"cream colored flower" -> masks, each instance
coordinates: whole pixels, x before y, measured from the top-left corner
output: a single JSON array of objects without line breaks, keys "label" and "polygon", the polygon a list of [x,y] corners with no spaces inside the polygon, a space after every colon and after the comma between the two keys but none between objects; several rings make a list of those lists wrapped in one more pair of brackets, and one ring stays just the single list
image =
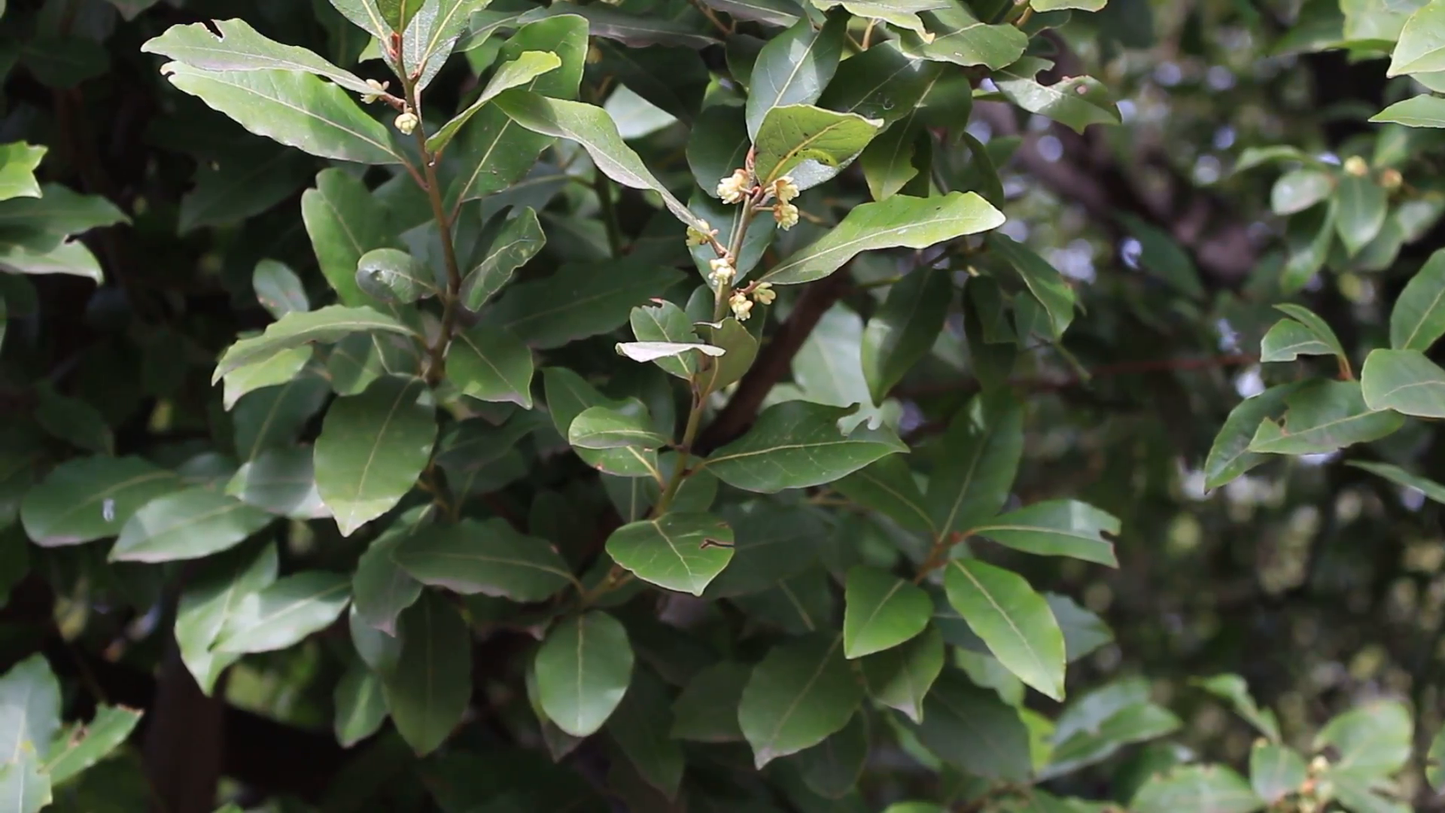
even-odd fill
[{"label": "cream colored flower", "polygon": [[729,176],[721,180],[716,190],[718,195],[724,203],[731,204],[739,203],[747,196],[751,189],[752,182],[747,171],[743,169],[737,169]]},{"label": "cream colored flower", "polygon": [[702,229],[692,226],[687,227],[686,239],[687,245],[691,247],[701,246],[709,243],[713,237],[717,234],[717,230],[711,228],[707,221],[699,221]]},{"label": "cream colored flower", "polygon": [[729,285],[736,275],[736,271],[728,258],[720,258],[709,261],[712,271],[709,278],[719,285]]},{"label": "cream colored flower", "polygon": [[780,203],[788,203],[797,198],[800,193],[799,189],[790,176],[783,176],[775,181],[773,185],[772,192],[776,197]]},{"label": "cream colored flower", "polygon": [[797,224],[799,220],[799,211],[796,205],[789,203],[778,203],[773,208],[773,213],[778,226],[784,230],[788,230]]},{"label": "cream colored flower", "polygon": [[753,304],[746,295],[740,292],[736,292],[729,298],[729,303],[731,310],[735,317],[739,322],[746,321],[749,317]]},{"label": "cream colored flower", "polygon": [[377,92],[363,95],[362,100],[364,104],[371,104],[378,100],[386,91],[389,83],[384,83],[374,79],[367,79],[366,84]]},{"label": "cream colored flower", "polygon": [[1343,169],[1346,173],[1356,177],[1365,177],[1369,172],[1369,164],[1360,156],[1356,155],[1349,158],[1345,161]]},{"label": "cream colored flower", "polygon": [[775,300],[777,295],[773,289],[771,283],[758,283],[753,289],[752,294],[753,299],[759,304],[768,305],[772,304]]},{"label": "cream colored flower", "polygon": [[411,135],[420,122],[419,117],[415,114],[411,112],[403,112],[396,118],[394,123],[397,129],[405,135]]},{"label": "cream colored flower", "polygon": [[1381,172],[1379,183],[1381,187],[1388,191],[1394,191],[1400,188],[1403,184],[1403,175],[1397,170],[1392,168],[1388,168]]}]

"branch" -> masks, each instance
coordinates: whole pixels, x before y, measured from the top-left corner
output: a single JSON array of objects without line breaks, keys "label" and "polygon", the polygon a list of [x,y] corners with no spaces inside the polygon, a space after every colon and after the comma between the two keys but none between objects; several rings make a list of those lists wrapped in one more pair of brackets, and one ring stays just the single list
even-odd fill
[{"label": "branch", "polygon": [[724,408],[700,434],[695,444],[698,454],[705,455],[736,438],[749,428],[756,417],[766,396],[789,373],[791,362],[821,318],[850,288],[849,276],[844,272],[836,272],[829,277],[806,287],[787,318],[774,336],[761,350],[755,363],[741,380],[737,389]]}]

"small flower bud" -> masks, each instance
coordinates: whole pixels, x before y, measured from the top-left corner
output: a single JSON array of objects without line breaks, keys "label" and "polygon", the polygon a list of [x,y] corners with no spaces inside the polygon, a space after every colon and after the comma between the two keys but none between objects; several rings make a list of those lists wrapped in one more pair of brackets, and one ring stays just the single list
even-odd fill
[{"label": "small flower bud", "polygon": [[788,230],[797,224],[799,220],[799,211],[796,205],[789,203],[778,203],[773,208],[773,213],[778,226],[784,230]]},{"label": "small flower bud", "polygon": [[739,322],[746,321],[749,317],[753,304],[742,292],[736,292],[729,298],[729,303],[731,310],[735,317]]},{"label": "small flower bud", "polygon": [[389,83],[384,83],[374,79],[367,79],[366,84],[377,92],[363,95],[362,100],[364,104],[371,104],[378,100],[386,91]]},{"label": "small flower bud", "polygon": [[1398,170],[1391,168],[1387,168],[1381,172],[1379,182],[1381,187],[1388,191],[1394,191],[1400,188],[1403,184],[1403,176]]},{"label": "small flower bud", "polygon": [[1361,157],[1357,155],[1347,159],[1344,164],[1344,171],[1349,174],[1356,177],[1363,177],[1367,175],[1369,171],[1368,163]]},{"label": "small flower bud", "polygon": [[710,225],[705,221],[699,221],[702,227],[701,229],[693,226],[688,226],[686,234],[686,242],[689,247],[697,247],[707,244],[717,233],[717,229],[711,229]]},{"label": "small flower bud", "polygon": [[1324,772],[1329,766],[1329,762],[1325,756],[1319,755],[1314,758],[1309,764],[1308,771],[1310,775],[1317,775]]},{"label": "small flower bud", "polygon": [[720,258],[709,261],[712,271],[709,278],[719,285],[727,285],[736,277],[736,271],[728,258]]},{"label": "small flower bud", "polygon": [[404,112],[397,116],[394,122],[397,129],[402,133],[406,135],[410,135],[420,123],[419,117],[411,112]]},{"label": "small flower bud", "polygon": [[774,182],[772,192],[776,197],[779,202],[786,204],[797,198],[800,193],[799,189],[790,176],[783,176]]},{"label": "small flower bud", "polygon": [[759,304],[768,305],[772,304],[775,300],[777,295],[773,289],[771,283],[758,283],[753,289],[752,294],[753,299]]},{"label": "small flower bud", "polygon": [[751,192],[752,182],[748,172],[743,169],[737,169],[729,176],[721,180],[716,190],[719,197],[727,204],[738,204]]}]

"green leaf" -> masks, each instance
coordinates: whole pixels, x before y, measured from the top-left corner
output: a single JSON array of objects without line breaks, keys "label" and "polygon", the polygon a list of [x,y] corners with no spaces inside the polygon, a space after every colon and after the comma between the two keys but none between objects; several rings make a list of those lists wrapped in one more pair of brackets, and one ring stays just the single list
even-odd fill
[{"label": "green leaf", "polygon": [[[408,513],[371,543],[359,559],[353,577],[353,610],[362,622],[389,635],[397,635],[397,620],[402,611],[416,602],[422,591],[422,585],[405,570],[396,559],[396,553],[420,528],[408,520],[412,515]],[[426,525],[422,527],[433,533],[440,532]]]},{"label": "green leaf", "polygon": [[531,383],[535,368],[532,351],[506,329],[483,323],[457,334],[450,345],[447,354],[447,374],[449,379],[465,395],[482,401],[515,403],[525,409],[532,408]]},{"label": "green leaf", "polygon": [[861,354],[863,370],[874,403],[882,403],[889,391],[920,361],[926,357],[942,330],[953,298],[953,286],[950,274],[945,269],[917,268],[892,286],[883,304],[868,321],[863,338]]},{"label": "green leaf", "polygon": [[1433,128],[1445,128],[1445,98],[1428,95],[1420,95],[1392,104],[1368,120],[1373,123],[1395,123],[1410,127]]},{"label": "green leaf", "polygon": [[85,277],[99,284],[105,280],[98,261],[84,244],[77,240],[58,245],[43,251],[36,251],[21,245],[0,245],[0,270],[19,274],[48,275],[55,274]]},{"label": "green leaf", "polygon": [[142,711],[120,707],[104,705],[99,707],[93,719],[88,725],[79,727],[52,748],[44,769],[52,785],[58,785],[96,764],[124,743],[143,715]]},{"label": "green leaf", "polygon": [[904,247],[922,249],[950,239],[995,228],[1004,222],[1004,216],[975,193],[953,192],[940,197],[920,198],[899,195],[885,201],[859,205],[853,208],[838,225],[824,236],[786,258],[758,280],[776,284],[796,284],[813,281],[828,276],[861,252],[887,248]]},{"label": "green leaf", "polygon": [[1359,382],[1314,379],[1285,396],[1286,409],[1282,422],[1267,417],[1260,423],[1247,449],[1251,452],[1300,455],[1330,452],[1345,446],[1379,439],[1396,431],[1403,423],[1403,417],[1392,411],[1373,411],[1367,405]]},{"label": "green leaf", "polygon": [[915,115],[911,115],[871,141],[861,155],[859,162],[871,195],[875,201],[882,201],[899,193],[926,168],[926,159],[919,160],[917,148],[920,138],[931,143],[931,136],[924,131],[920,119]]},{"label": "green leaf", "polygon": [[733,597],[758,593],[769,589],[784,579],[794,577],[814,566],[818,559],[819,541],[829,531],[816,512],[806,508],[757,505],[751,511],[729,510],[723,514],[735,538],[731,561],[724,571],[713,580],[705,594],[708,599]]},{"label": "green leaf", "polygon": [[19,661],[0,677],[0,766],[23,761],[28,752],[38,757],[45,754],[60,726],[61,700],[59,683],[43,655],[36,654]]},{"label": "green leaf", "polygon": [[15,761],[0,764],[0,798],[6,799],[7,813],[37,813],[52,803],[52,791],[50,778],[42,772],[36,756],[28,754]]},{"label": "green leaf", "polygon": [[856,787],[862,775],[870,750],[868,716],[860,709],[843,729],[830,736],[822,743],[799,753],[791,761],[799,767],[803,781],[809,789],[821,796],[831,799],[841,799]]},{"label": "green leaf", "polygon": [[35,178],[34,173],[40,162],[48,150],[47,146],[33,146],[21,141],[0,145],[0,201],[21,197],[38,198],[43,194]]},{"label": "green leaf", "polygon": [[417,93],[425,90],[444,66],[460,38],[470,29],[483,29],[477,36],[488,36],[486,23],[480,22],[473,25],[472,16],[488,4],[489,0],[424,0],[412,24],[408,26],[403,37],[402,55],[406,68],[413,73],[421,71],[416,80]]},{"label": "green leaf", "polygon": [[1044,12],[1070,9],[1094,12],[1101,10],[1106,6],[1108,0],[1030,0],[1030,5],[1036,12]]},{"label": "green leaf", "polygon": [[387,376],[379,379],[359,395],[338,399],[328,411],[315,446],[315,476],[319,494],[332,513],[343,536],[348,536],[366,523],[386,513],[410,491],[430,459],[436,433],[434,408],[424,382],[418,379],[405,379]]},{"label": "green leaf", "polygon": [[1308,328],[1300,323],[1291,319],[1283,319],[1275,324],[1265,335],[1261,341],[1260,362],[1294,362],[1302,355],[1334,355],[1334,349],[1320,339]]},{"label": "green leaf", "polygon": [[443,587],[458,593],[503,597],[520,602],[534,602],[548,599],[575,581],[562,558],[546,540],[520,534],[503,519],[491,519],[480,522],[468,520],[451,526],[429,524],[402,539],[390,549],[390,559],[415,580],[427,585]]},{"label": "green leaf", "polygon": [[[461,145],[451,154],[465,156],[464,166],[448,188],[446,199],[448,207],[454,210],[463,203],[506,189],[533,169],[538,154],[553,142],[550,137],[529,131],[518,124],[496,103],[484,107],[457,136]],[[588,26],[586,20],[574,13],[552,17],[523,25],[502,47],[497,60],[502,63],[514,60],[527,51],[554,52],[561,60],[561,67],[536,77],[522,87],[551,98],[576,98],[588,48]]]},{"label": "green leaf", "polygon": [[362,78],[340,68],[305,48],[280,43],[263,36],[241,18],[171,26],[163,35],[145,42],[141,47],[142,52],[159,54],[198,69],[214,72],[233,71],[294,71],[314,74],[363,96],[375,92]]},{"label": "green leaf", "polygon": [[951,1],[944,9],[926,12],[921,15],[931,39],[924,37],[913,31],[900,31],[900,48],[907,55],[965,66],[984,66],[994,71],[1012,64],[1022,56],[1028,43],[1028,36],[1011,24],[989,25],[978,20],[965,4]]},{"label": "green leaf", "polygon": [[330,393],[328,383],[314,367],[307,367],[293,379],[280,386],[264,389],[243,397],[233,411],[234,444],[239,457],[244,460],[256,459],[266,449],[293,445],[307,423],[323,406]]},{"label": "green leaf", "polygon": [[729,176],[734,170],[744,166],[746,156],[751,146],[743,111],[736,107],[725,105],[714,105],[705,108],[699,115],[688,137],[686,156],[689,166],[697,183],[705,192],[709,200],[718,200],[716,188],[720,180]]},{"label": "green leaf", "polygon": [[1421,73],[1429,73],[1445,70],[1445,4],[1428,2],[1415,11],[1405,22],[1391,56],[1391,62],[1386,72],[1387,77]]},{"label": "green leaf", "polygon": [[310,305],[301,281],[294,271],[284,264],[274,260],[264,259],[257,263],[252,276],[252,286],[259,302],[273,317],[279,319],[291,312],[304,312],[310,310]]},{"label": "green leaf", "polygon": [[199,98],[213,109],[230,117],[251,132],[320,157],[367,164],[397,164],[405,162],[386,127],[363,112],[339,87],[304,72],[273,70],[233,71],[207,71],[173,61],[162,69],[175,87]]},{"label": "green leaf", "polygon": [[206,488],[193,488],[153,499],[135,512],[123,527],[120,537],[110,551],[109,560],[154,563],[202,558],[230,548],[268,525],[274,520],[273,516],[233,498]]},{"label": "green leaf", "polygon": [[1268,805],[1275,805],[1287,796],[1297,792],[1307,779],[1308,771],[1304,758],[1287,746],[1262,742],[1257,742],[1251,750],[1249,768],[1250,780],[1254,793]]},{"label": "green leaf", "polygon": [[20,508],[20,518],[31,541],[43,547],[73,545],[117,535],[139,508],[156,498],[179,490],[183,484],[175,474],[136,457],[97,457],[72,459],[54,468],[44,480],[26,494]]},{"label": "green leaf", "polygon": [[625,144],[614,121],[602,108],[581,103],[549,98],[534,92],[513,90],[497,98],[494,103],[519,125],[533,132],[574,141],[586,150],[599,170],[618,183],[633,189],[650,190],[658,194],[668,209],[685,225],[700,227],[701,223],[691,211],[658,181],[635,151]]},{"label": "green leaf", "polygon": [[869,655],[859,661],[867,693],[878,702],[902,712],[915,723],[923,721],[924,699],[944,667],[945,649],[942,636],[936,628],[930,628],[898,646]]},{"label": "green leaf", "polygon": [[1385,224],[1388,212],[1388,194],[1377,182],[1367,176],[1360,177],[1347,172],[1340,177],[1335,194],[1337,204],[1336,229],[1349,255],[1353,257],[1378,236]]},{"label": "green leaf", "polygon": [[1338,750],[1338,758],[1332,761],[1331,770],[1360,772],[1383,778],[1399,772],[1409,762],[1412,746],[1413,720],[1405,706],[1398,701],[1381,700],[1363,703],[1333,718],[1315,737],[1313,747],[1317,750],[1330,746]]},{"label": "green leaf", "polygon": [[905,529],[936,535],[937,530],[929,514],[924,497],[904,458],[889,455],[833,483],[832,487],[855,503],[888,516]]},{"label": "green leaf", "polygon": [[464,278],[460,292],[461,303],[469,310],[478,311],[511,280],[515,271],[524,265],[544,247],[546,239],[534,210],[528,206],[504,224],[487,250],[484,257]]},{"label": "green leaf", "polygon": [[[820,107],[891,123],[908,117],[932,88],[943,68],[934,62],[904,55],[895,42],[875,42],[869,49],[842,60],[834,77],[816,103]],[[940,5],[932,0],[923,0],[918,5]]]},{"label": "green leaf", "polygon": [[1333,221],[1336,215],[1334,204],[1332,200],[1323,206],[1317,206],[1289,219],[1286,228],[1286,242],[1289,254],[1280,282],[1280,289],[1287,294],[1300,290],[1323,268],[1334,240],[1335,231]]},{"label": "green leaf", "polygon": [[1075,303],[1074,293],[1055,268],[1029,248],[1000,233],[989,235],[988,242],[989,249],[999,254],[1009,266],[1017,272],[1034,298],[1045,308],[1051,319],[1055,340],[1061,337],[1072,320]]},{"label": "green leaf", "polygon": [[724,354],[712,362],[699,378],[700,391],[707,393],[717,392],[742,378],[755,361],[759,347],[758,340],[733,317],[729,316],[718,323],[705,323],[695,326],[696,332],[711,345],[723,350]]},{"label": "green leaf", "polygon": [[472,692],[470,630],[455,609],[435,593],[428,593],[400,616],[402,653],[393,672],[382,677],[382,687],[387,708],[400,734],[420,757],[432,752],[448,738],[464,717]]},{"label": "green leaf", "polygon": [[199,575],[188,581],[179,601],[174,632],[182,659],[203,693],[209,696],[222,672],[241,655],[213,652],[213,646],[222,633],[243,612],[243,606],[261,591],[276,582],[279,559],[275,545],[269,544],[259,549],[237,548],[204,562]]},{"label": "green leaf", "polygon": [[1029,112],[1047,117],[1080,133],[1092,124],[1120,124],[1122,120],[1114,100],[1106,87],[1096,79],[1088,76],[1076,76],[1061,80],[1051,85],[1042,85],[1033,77],[1050,65],[1046,60],[1028,57],[997,73],[993,78],[1000,92],[1010,101]]},{"label": "green leaf", "polygon": [[1100,534],[1118,535],[1121,524],[1116,517],[1082,502],[1070,500],[1051,500],[1026,507],[992,519],[972,529],[972,533],[986,537],[1013,549],[1044,556],[1064,556],[1114,567],[1119,567],[1113,544]]},{"label": "green leaf", "polygon": [[1427,755],[1425,770],[1426,778],[1430,786],[1438,792],[1445,786],[1445,729],[1442,729],[1433,739]]},{"label": "green leaf", "polygon": [[625,629],[610,615],[595,610],[562,621],[549,630],[536,656],[536,672],[541,704],[547,715],[563,731],[573,736],[585,737],[600,729],[620,703],[629,686],[634,660],[632,648]]},{"label": "green leaf", "polygon": [[1023,444],[1023,412],[1019,402],[1003,391],[997,393],[975,396],[953,418],[940,446],[941,458],[930,479],[925,503],[929,511],[933,527],[940,538],[954,532],[967,533],[999,511],[1007,500],[1022,456]]},{"label": "green leaf", "polygon": [[635,260],[626,259],[592,264],[566,264],[549,277],[513,285],[503,298],[487,312],[485,321],[505,327],[529,345],[541,349],[551,349],[575,340],[610,331],[627,321],[632,308],[649,300],[681,279],[679,271]]},{"label": "green leaf", "polygon": [[833,13],[821,28],[815,28],[810,20],[804,17],[781,34],[769,40],[759,53],[750,78],[745,117],[749,137],[755,142],[759,139],[767,114],[775,107],[794,105],[810,105],[819,99],[837,69],[846,33],[846,16]]},{"label": "green leaf", "polygon": [[355,273],[358,289],[380,302],[408,304],[437,293],[430,270],[421,262],[406,252],[392,248],[378,248],[367,252],[359,259]]},{"label": "green leaf", "polygon": [[[606,398],[590,384],[570,369],[554,367],[543,369],[544,384],[547,406],[558,434],[565,438],[572,422],[586,409],[592,406],[608,406],[614,409],[635,408],[626,401],[614,401]],[[621,449],[598,450],[576,449],[579,456],[589,465],[607,473],[627,477],[652,477],[658,480],[662,477],[655,452],[629,447]]]},{"label": "green leaf", "polygon": [[223,381],[223,404],[227,410],[232,409],[242,397],[257,390],[284,385],[296,379],[311,361],[314,349],[308,345],[282,351],[274,356],[244,365],[225,375]]},{"label": "green leaf", "polygon": [[442,152],[468,120],[504,91],[531,83],[533,79],[561,66],[561,60],[556,54],[540,51],[526,51],[497,68],[476,101],[459,113],[426,141],[427,149],[434,154]]},{"label": "green leaf", "polygon": [[1275,714],[1270,709],[1261,709],[1250,694],[1246,683],[1243,678],[1233,674],[1221,674],[1206,678],[1194,679],[1192,684],[1229,703],[1233,710],[1273,742],[1281,742],[1281,734]]},{"label": "green leaf", "polygon": [[606,730],[645,781],[669,799],[677,799],[685,765],[685,757],[680,744],[671,735],[673,720],[669,710],[671,699],[664,685],[648,671],[640,670],[633,677],[626,694],[606,725]]},{"label": "green leaf", "polygon": [[1251,440],[1262,422],[1267,419],[1276,420],[1286,411],[1286,398],[1301,386],[1300,382],[1291,382],[1270,388],[1241,402],[1232,410],[1215,438],[1205,463],[1205,487],[1212,490],[1224,485],[1269,459],[1266,455],[1248,451]]},{"label": "green leaf", "polygon": [[331,5],[353,23],[378,39],[388,39],[394,30],[382,12],[379,4],[383,2],[393,3],[397,0],[331,0]]},{"label": "green leaf", "polygon": [[852,410],[792,400],[765,409],[746,435],[713,453],[702,465],[715,476],[734,487],[762,493],[772,493],[790,488],[804,488],[834,481],[890,454],[907,451],[907,447],[887,428],[859,428],[846,437],[838,429],[837,422]]},{"label": "green leaf", "polygon": [[240,604],[229,617],[214,646],[215,652],[235,654],[272,651],[291,647],[310,635],[331,625],[346,608],[350,600],[349,579],[340,574],[322,571],[303,571],[282,578],[257,592],[242,598]]},{"label": "green leaf", "polygon": [[658,367],[677,377],[689,380],[699,371],[700,353],[711,356],[725,355],[725,350],[699,343],[691,321],[683,310],[671,302],[661,300],[633,308],[628,319],[637,342],[616,345],[618,352],[637,361],[655,361]]},{"label": "green leaf", "polygon": [[1046,601],[1021,576],[974,559],[956,559],[949,562],[944,576],[948,600],[999,661],[1025,683],[1056,700],[1061,700],[1064,692],[1065,645],[1063,635]]},{"label": "green leaf", "polygon": [[1276,181],[1271,192],[1271,208],[1278,215],[1285,216],[1301,212],[1314,206],[1329,197],[1334,190],[1335,180],[1334,175],[1321,170],[1307,167],[1294,170],[1283,175]]},{"label": "green leaf", "polygon": [[755,173],[761,184],[766,187],[783,176],[792,176],[799,189],[806,189],[833,178],[858,156],[879,131],[882,122],[850,113],[840,113],[805,104],[774,106],[767,111],[755,138]]},{"label": "green leaf", "polygon": [[1445,371],[1431,361],[1422,352],[1414,350],[1397,350],[1380,348],[1371,351],[1363,367],[1360,382],[1365,403],[1372,409],[1393,411],[1407,415],[1429,418],[1445,418]]},{"label": "green leaf", "polygon": [[361,258],[371,250],[382,248],[399,248],[400,244],[391,228],[387,211],[361,180],[339,169],[325,169],[316,177],[316,188],[305,191],[301,201],[302,217],[322,272],[344,306],[376,304],[357,284],[357,271]]},{"label": "green leaf", "polygon": [[755,766],[760,769],[773,760],[812,747],[843,728],[852,717],[862,698],[863,690],[844,658],[841,638],[811,636],[775,645],[755,668],[742,694],[738,711],[739,724],[754,753]]},{"label": "green leaf", "polygon": [[983,778],[1023,782],[1032,771],[1028,732],[1016,709],[1004,704],[995,692],[973,686],[960,672],[949,670],[940,676],[925,699],[922,722],[911,726],[919,741],[935,755],[949,764]]},{"label": "green leaf", "polygon": [[603,406],[587,407],[572,421],[567,433],[568,442],[578,448],[599,450],[629,447],[644,449],[656,449],[668,444],[668,438],[651,429],[651,421],[644,408],[637,404],[637,408],[618,410]]},{"label": "green leaf", "polygon": [[1347,465],[1365,470],[1404,487],[1420,491],[1424,496],[1435,502],[1445,504],[1445,486],[1434,481],[1411,473],[1401,467],[1390,464],[1361,461],[1348,461]]},{"label": "green leaf", "polygon": [[928,595],[920,588],[887,572],[864,566],[857,566],[849,570],[846,581],[843,632],[845,658],[854,659],[898,646],[924,631],[932,614],[932,602]]},{"label": "green leaf", "polygon": [[1262,808],[1264,803],[1253,791],[1245,780],[1227,767],[1214,765],[1202,766],[1187,765],[1176,767],[1167,774],[1153,776],[1138,791],[1130,804],[1130,809],[1139,813],[1251,813]]},{"label": "green leaf", "polygon": [[35,418],[40,427],[53,436],[81,449],[100,454],[113,454],[115,445],[114,434],[99,410],[86,401],[58,394],[48,382],[41,382],[35,386]]},{"label": "green leaf", "polygon": [[410,336],[414,335],[410,328],[393,318],[366,307],[349,307],[334,305],[310,312],[291,312],[267,327],[261,336],[240,340],[229,347],[218,362],[212,377],[213,384],[227,374],[244,365],[267,359],[283,351],[315,343],[334,343],[354,333],[363,332],[371,333],[384,332]]},{"label": "green leaf", "polygon": [[334,690],[333,703],[335,710],[333,730],[337,740],[344,748],[349,748],[374,734],[385,721],[388,713],[380,677],[369,669],[360,659],[353,659]]},{"label": "green leaf", "polygon": [[130,223],[129,218],[107,199],[98,195],[83,195],[57,184],[42,185],[40,200],[25,197],[0,200],[0,227],[7,230],[41,232],[47,237],[39,239],[27,235],[27,245],[39,252],[47,252],[63,245],[66,237],[120,223]]},{"label": "green leaf", "polygon": [[1205,290],[1200,280],[1199,273],[1190,257],[1168,233],[1147,223],[1140,218],[1120,212],[1117,217],[1138,241],[1140,246],[1139,264],[1145,271],[1158,277],[1191,298],[1202,300],[1205,296]]},{"label": "green leaf", "polygon": [[1445,334],[1445,250],[1435,252],[1405,286],[1394,305],[1390,317],[1390,346],[1395,349],[1424,351],[1429,349],[1440,336]]},{"label": "green leaf", "polygon": [[675,739],[715,743],[744,741],[744,737],[738,721],[738,709],[743,691],[751,675],[751,665],[730,661],[720,661],[695,673],[671,706],[673,723],[669,734]]},{"label": "green leaf", "polygon": [[726,524],[710,514],[669,512],[658,518],[625,525],[612,533],[606,544],[607,553],[615,562],[649,583],[668,589],[700,596],[711,581],[726,567],[733,556],[734,533]]},{"label": "green leaf", "polygon": [[740,20],[751,20],[778,27],[787,27],[793,25],[803,14],[802,9],[791,0],[705,0],[704,5],[726,13]]},{"label": "green leaf", "polygon": [[638,48],[653,45],[661,45],[700,49],[713,45],[716,41],[697,32],[697,26],[651,14],[644,16],[628,13],[603,5],[567,6],[563,12],[553,8],[535,9],[522,16],[523,20],[559,13],[576,14],[586,18],[592,36],[611,39]]}]

